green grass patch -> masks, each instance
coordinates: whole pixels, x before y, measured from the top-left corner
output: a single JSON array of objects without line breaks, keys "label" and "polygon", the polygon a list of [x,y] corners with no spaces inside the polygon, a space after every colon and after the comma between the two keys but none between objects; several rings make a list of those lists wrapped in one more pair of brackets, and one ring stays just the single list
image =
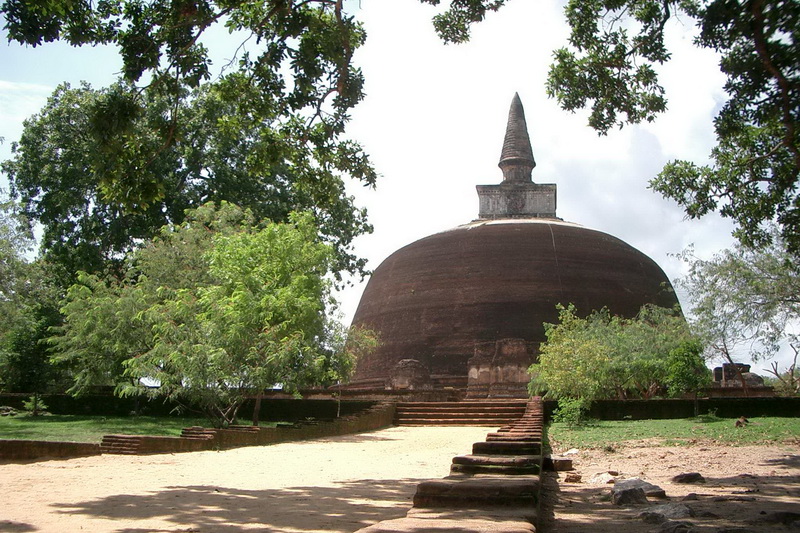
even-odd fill
[{"label": "green grass patch", "polygon": [[183,428],[196,425],[209,426],[208,420],[201,418],[155,417],[148,416],[122,417],[83,416],[66,415],[27,416],[21,415],[0,417],[0,439],[82,442],[100,442],[104,435],[113,434],[126,434],[172,436],[179,436]]},{"label": "green grass patch", "polygon": [[696,444],[702,442],[730,445],[797,443],[800,439],[800,418],[781,418],[773,417],[751,418],[749,424],[744,427],[735,427],[735,419],[723,419],[707,415],[695,418],[668,420],[648,420],[594,421],[584,426],[576,427],[561,423],[554,423],[549,426],[548,437],[554,449],[582,448],[613,448],[638,441],[648,440],[648,444],[663,446],[679,446]]}]

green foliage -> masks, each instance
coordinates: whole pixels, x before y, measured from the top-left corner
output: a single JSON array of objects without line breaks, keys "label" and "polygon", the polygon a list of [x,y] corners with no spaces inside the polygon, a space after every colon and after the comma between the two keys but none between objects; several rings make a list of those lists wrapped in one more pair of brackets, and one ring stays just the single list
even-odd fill
[{"label": "green foliage", "polygon": [[[555,51],[546,86],[547,92],[567,111],[590,108],[589,125],[603,135],[613,127],[653,120],[667,109],[667,97],[659,79],[659,67],[673,58],[664,38],[672,25],[695,25],[700,32],[693,44],[718,53],[728,99],[714,120],[717,142],[710,155],[710,165],[681,160],[670,161],[650,183],[652,188],[682,205],[690,217],[700,217],[714,211],[733,220],[737,226],[736,237],[745,245],[768,243],[770,236],[764,225],[776,219],[791,253],[800,254],[800,201],[798,183],[800,168],[800,65],[800,4],[790,0],[757,0],[745,3],[722,0],[570,0],[565,7],[565,17],[571,31],[567,45]],[[505,2],[498,0],[452,0],[449,10],[433,19],[438,33],[447,43],[468,41],[470,24],[482,20],[487,10],[498,10]]]},{"label": "green foliage", "polygon": [[703,346],[698,339],[689,339],[669,351],[667,358],[667,375],[665,381],[665,385],[670,396],[677,396],[686,392],[696,392],[711,385],[711,374],[705,363],[703,356]]},{"label": "green foliage", "polygon": [[28,400],[23,400],[23,409],[31,416],[39,416],[46,413],[48,406],[44,402],[39,394],[35,394],[30,396]]},{"label": "green foliage", "polygon": [[[436,32],[445,43],[463,43],[468,41],[470,36],[470,25],[481,21],[485,18],[487,11],[496,11],[505,4],[506,0],[451,0],[447,10],[433,17],[433,24]],[[423,3],[439,5],[441,0],[419,0]]]},{"label": "green foliage", "polygon": [[[622,398],[634,397],[649,398],[662,393],[670,382],[675,387],[682,387],[686,384],[677,378],[677,372],[685,367],[696,370],[695,366],[689,365],[681,358],[686,351],[677,350],[693,339],[685,321],[678,311],[652,306],[644,306],[636,318],[628,319],[610,315],[607,310],[595,311],[585,318],[579,317],[574,305],[565,308],[559,305],[559,324],[545,324],[547,341],[541,345],[539,359],[529,370],[533,377],[530,386],[532,392],[546,391],[548,397],[581,399],[589,404],[596,399],[613,397]],[[676,394],[686,390],[673,388],[671,393]],[[674,349],[676,356],[669,356]]]},{"label": "green foliage", "polygon": [[4,202],[0,207],[0,315],[3,319],[0,323],[0,390],[12,392],[32,392],[36,393],[62,391],[65,379],[63,369],[50,363],[46,347],[42,342],[49,334],[49,327],[59,324],[58,303],[61,294],[52,281],[54,269],[44,261],[27,259],[27,255],[31,252],[33,240],[26,220],[20,216],[16,205],[12,202]]},{"label": "green foliage", "polygon": [[[27,119],[20,142],[11,144],[15,156],[1,165],[26,217],[43,225],[41,248],[45,259],[62,266],[67,278],[60,281],[64,287],[74,282],[73,274],[79,270],[91,273],[121,272],[126,255],[166,224],[181,224],[186,209],[199,207],[207,201],[229,201],[250,210],[256,220],[287,221],[291,211],[308,210],[314,212],[321,237],[336,248],[336,271],[363,272],[364,261],[355,257],[350,246],[356,236],[371,231],[364,211],[354,206],[352,197],[345,195],[342,177],[345,173],[371,186],[376,177],[360,147],[351,141],[336,139],[341,128],[284,117],[284,105],[276,96],[264,93],[246,76],[236,73],[183,94],[177,103],[158,93],[141,93],[129,85],[118,84],[106,89],[59,87],[39,114]],[[154,197],[146,203],[135,198],[148,188]],[[126,114],[109,120],[108,113]],[[119,188],[111,194],[109,187]]]},{"label": "green foliage", "polygon": [[714,120],[717,142],[710,155],[713,163],[706,165],[680,160],[669,162],[651,184],[654,189],[681,204],[690,217],[700,217],[715,210],[738,225],[736,235],[743,244],[763,244],[771,238],[762,225],[776,219],[792,254],[800,251],[800,223],[797,182],[800,169],[800,138],[798,132],[800,101],[799,43],[800,9],[796,3],[782,0],[760,0],[743,5],[723,0],[659,1],[571,0],[566,8],[566,17],[571,27],[570,46],[556,51],[547,84],[548,94],[557,98],[564,109],[572,111],[591,106],[589,125],[604,134],[613,126],[654,120],[656,115],[666,110],[666,100],[656,68],[672,58],[664,40],[670,18],[695,22],[700,31],[695,46],[714,50],[721,55],[720,68],[727,78],[728,100]]},{"label": "green foliage", "polygon": [[586,415],[591,404],[582,398],[575,398],[563,397],[558,399],[558,406],[553,416],[553,421],[557,423],[563,423],[571,427],[578,426],[582,426],[586,424],[588,420]]},{"label": "green foliage", "polygon": [[[290,215],[290,223],[252,226],[252,214],[224,202],[218,209],[211,203],[189,213],[180,226],[165,226],[158,237],[135,254],[122,281],[105,281],[84,273],[69,290],[63,309],[65,324],[53,340],[55,359],[74,366],[76,379],[72,392],[79,394],[98,384],[113,384],[120,395],[146,394],[198,406],[217,424],[231,424],[245,398],[280,383],[287,392],[326,379],[325,363],[331,364],[328,311],[331,305],[329,269],[333,263],[332,247],[318,240],[314,217],[307,213]],[[142,381],[157,383],[159,387],[145,387]],[[352,352],[334,354],[346,360]]]},{"label": "green foliage", "polygon": [[565,9],[566,18],[572,30],[569,41],[570,46],[556,50],[547,83],[548,96],[557,98],[563,109],[571,111],[591,106],[589,125],[604,135],[614,126],[652,120],[666,109],[666,100],[654,66],[665,62],[671,57],[664,43],[663,27],[670,16],[670,8],[677,2],[585,0],[570,0]]},{"label": "green foliage", "polygon": [[773,226],[771,244],[754,248],[741,244],[721,252],[707,261],[692,256],[693,249],[689,249],[679,256],[689,265],[689,274],[677,282],[689,293],[694,318],[693,326],[713,355],[722,356],[730,361],[737,345],[745,345],[755,359],[769,358],[776,353],[782,343],[786,342],[797,347],[798,340],[789,327],[800,318],[800,270],[788,245],[782,238],[777,228]]},{"label": "green foliage", "polygon": [[646,440],[648,446],[685,446],[709,443],[739,446],[760,444],[795,443],[800,430],[800,418],[778,418],[772,417],[750,418],[750,422],[746,427],[738,428],[734,426],[734,419],[699,417],[686,419],[605,421],[596,421],[589,425],[577,427],[562,423],[551,424],[548,429],[548,436],[554,448],[559,449],[579,448],[583,449],[590,448],[602,449],[611,441],[615,447],[626,446],[635,446],[638,442]]},{"label": "green foliage", "polygon": [[[284,163],[300,165],[307,174],[318,166],[323,177],[331,166],[372,184],[375,175],[356,143],[337,140],[349,118],[348,111],[362,99],[363,76],[351,63],[353,53],[365,40],[365,32],[352,16],[342,10],[342,2],[311,0],[219,2],[110,0],[93,3],[71,0],[51,0],[45,3],[26,0],[6,0],[0,5],[10,40],[35,46],[62,39],[73,45],[111,44],[119,48],[123,64],[121,83],[108,91],[96,104],[81,109],[89,123],[80,126],[81,139],[92,143],[96,151],[91,152],[92,180],[102,191],[104,200],[132,212],[144,211],[167,195],[184,169],[177,165],[162,173],[162,160],[174,151],[186,156],[202,142],[205,127],[184,114],[195,105],[196,92],[213,78],[209,51],[203,43],[203,35],[213,26],[222,26],[242,39],[242,45],[228,66],[236,69],[210,85],[218,87],[229,113],[217,116],[209,126],[220,128],[224,136],[237,129],[252,142],[262,145],[278,144],[267,151],[276,166],[269,173],[248,175],[254,181],[300,178],[282,173]],[[304,182],[311,194],[331,194],[332,177],[318,186],[311,181]],[[183,179],[201,181],[205,174],[196,171]],[[251,153],[253,160],[264,156],[263,150]]]}]

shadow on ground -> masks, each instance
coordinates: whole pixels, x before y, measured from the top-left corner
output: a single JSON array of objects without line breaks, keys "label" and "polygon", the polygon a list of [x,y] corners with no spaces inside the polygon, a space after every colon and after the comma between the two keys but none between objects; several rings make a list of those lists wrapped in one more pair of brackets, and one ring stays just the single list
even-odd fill
[{"label": "shadow on ground", "polygon": [[[422,479],[386,480],[364,480],[343,482],[334,487],[292,487],[279,489],[245,490],[216,486],[174,486],[146,495],[119,494],[92,501],[56,505],[62,513],[114,520],[141,520],[156,519],[180,526],[182,531],[199,531],[232,532],[245,531],[245,527],[260,526],[268,531],[310,531],[317,530],[348,533],[379,521],[405,516],[411,505],[410,499],[416,486]],[[119,533],[137,533],[147,531],[160,531],[147,527],[118,529]]]},{"label": "shadow on ground", "polygon": [[552,509],[552,514],[543,513],[544,520],[540,525],[541,533],[589,532],[596,533],[636,533],[658,529],[657,525],[645,523],[636,516],[657,505],[672,502],[683,502],[695,512],[695,516],[683,519],[693,523],[695,533],[710,533],[725,530],[745,530],[751,533],[771,533],[790,530],[797,531],[794,521],[800,519],[800,475],[785,475],[786,469],[796,469],[794,455],[784,461],[770,461],[776,464],[776,475],[757,476],[747,474],[725,477],[706,477],[706,482],[692,485],[690,491],[696,494],[696,499],[684,502],[682,497],[675,496],[674,485],[657,483],[665,489],[668,497],[665,501],[651,498],[647,505],[619,506],[612,504],[610,485],[560,484],[553,478],[545,484]]},{"label": "shadow on ground", "polygon": [[12,521],[6,520],[0,520],[0,532],[7,533],[23,533],[37,531],[38,528],[26,523]]}]

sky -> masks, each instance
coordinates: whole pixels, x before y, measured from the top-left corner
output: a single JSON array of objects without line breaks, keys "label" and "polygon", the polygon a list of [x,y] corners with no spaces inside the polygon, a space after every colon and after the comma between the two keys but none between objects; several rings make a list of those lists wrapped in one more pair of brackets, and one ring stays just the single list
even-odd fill
[{"label": "sky", "polygon": [[[445,46],[435,34],[430,20],[437,10],[416,0],[354,0],[350,5],[367,30],[367,43],[354,55],[354,63],[364,71],[366,98],[353,112],[347,135],[361,142],[381,176],[374,191],[350,182],[348,190],[367,211],[375,232],[357,239],[354,250],[374,269],[395,250],[418,239],[477,219],[478,203],[475,185],[500,183],[502,176],[498,164],[511,99],[516,91],[522,100],[537,166],[532,176],[535,183],[556,183],[558,188],[558,217],[614,235],[653,258],[673,281],[685,274],[685,265],[672,256],[693,243],[697,255],[705,259],[733,243],[731,223],[715,215],[688,221],[679,205],[648,189],[648,181],[670,160],[678,158],[705,164],[714,142],[712,119],[726,100],[716,54],[692,47],[694,28],[689,20],[673,21],[666,36],[674,59],[659,70],[669,103],[667,112],[651,123],[614,130],[602,137],[587,126],[587,113],[568,114],[546,95],[545,82],[553,50],[565,45],[568,35],[560,1],[513,0],[474,28],[469,44]],[[112,48],[72,48],[58,43],[36,48],[8,44],[4,32],[0,36],[0,138],[0,160],[10,157],[9,143],[20,136],[23,119],[38,111],[56,86],[65,80],[74,85],[85,79],[97,88],[113,82],[121,64]],[[346,323],[351,319],[367,281],[355,283],[339,294]],[[235,48],[220,31],[209,40],[221,66]],[[764,361],[754,364],[754,371],[769,367]],[[684,307],[688,299],[678,291]]]}]

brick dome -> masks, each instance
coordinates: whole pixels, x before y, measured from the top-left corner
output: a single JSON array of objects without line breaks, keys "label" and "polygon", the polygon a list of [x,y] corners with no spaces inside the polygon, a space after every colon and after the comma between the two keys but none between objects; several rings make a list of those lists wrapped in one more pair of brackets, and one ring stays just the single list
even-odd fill
[{"label": "brick dome", "polygon": [[[359,362],[351,388],[383,388],[400,360],[415,360],[428,369],[433,387],[477,385],[473,390],[499,385],[525,390],[527,361],[518,360],[520,354],[532,361],[545,338],[543,323],[557,322],[557,304],[574,304],[581,315],[606,307],[611,313],[633,318],[644,304],[672,307],[678,301],[667,277],[655,262],[618,238],[556,218],[556,184],[535,184],[530,177],[535,164],[520,96],[513,96],[499,165],[503,173],[503,182],[493,185],[478,185],[479,220],[424,238],[397,250],[375,270],[363,294],[352,324],[374,330],[380,337],[380,347]],[[484,382],[480,372],[492,374]]]},{"label": "brick dome", "polygon": [[606,306],[614,315],[633,316],[647,303],[671,307],[678,302],[667,277],[653,260],[621,240],[610,235],[556,219],[531,218],[519,219],[481,220],[421,239],[396,251],[375,270],[364,292],[352,323],[379,332],[381,346],[358,364],[353,384],[377,383],[387,378],[392,368],[402,359],[416,359],[428,367],[433,378],[446,383],[448,378],[466,379],[467,361],[473,356],[475,344],[509,338],[519,338],[537,344],[545,340],[543,322],[557,322],[556,304],[575,304],[582,315]]}]

